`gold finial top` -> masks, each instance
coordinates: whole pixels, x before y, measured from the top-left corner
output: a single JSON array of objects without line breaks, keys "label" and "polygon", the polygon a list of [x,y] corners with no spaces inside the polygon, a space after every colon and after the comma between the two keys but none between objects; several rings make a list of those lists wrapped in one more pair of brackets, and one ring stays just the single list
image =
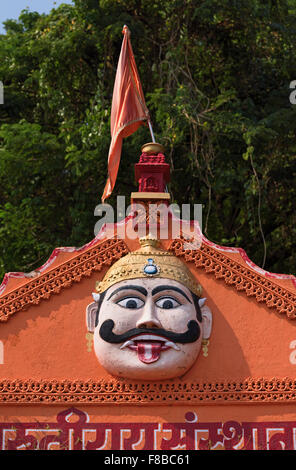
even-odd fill
[{"label": "gold finial top", "polygon": [[156,248],[159,246],[159,243],[158,239],[149,233],[146,237],[143,237],[139,239],[139,240],[141,247],[145,247],[147,246],[151,247]]},{"label": "gold finial top", "polygon": [[165,150],[164,146],[159,143],[153,142],[152,142],[144,144],[141,148],[143,154],[144,153],[151,155],[156,155],[159,153],[160,153],[164,154]]}]

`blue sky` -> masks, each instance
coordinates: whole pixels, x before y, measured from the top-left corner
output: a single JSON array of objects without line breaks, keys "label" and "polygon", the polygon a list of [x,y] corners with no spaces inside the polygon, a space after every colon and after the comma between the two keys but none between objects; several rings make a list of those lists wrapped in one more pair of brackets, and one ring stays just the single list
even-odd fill
[{"label": "blue sky", "polygon": [[29,11],[37,11],[40,13],[47,13],[53,8],[58,6],[63,3],[69,4],[74,3],[70,0],[0,0],[0,34],[5,33],[2,22],[8,19],[18,19],[19,15],[24,8],[29,7]]}]

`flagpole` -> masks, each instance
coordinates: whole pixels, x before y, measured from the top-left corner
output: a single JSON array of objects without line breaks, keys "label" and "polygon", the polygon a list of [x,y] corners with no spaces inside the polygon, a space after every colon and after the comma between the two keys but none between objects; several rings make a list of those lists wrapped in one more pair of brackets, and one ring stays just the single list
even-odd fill
[{"label": "flagpole", "polygon": [[148,120],[149,129],[151,134],[153,144],[154,143],[156,143],[156,142],[153,131],[152,125],[150,120]]}]

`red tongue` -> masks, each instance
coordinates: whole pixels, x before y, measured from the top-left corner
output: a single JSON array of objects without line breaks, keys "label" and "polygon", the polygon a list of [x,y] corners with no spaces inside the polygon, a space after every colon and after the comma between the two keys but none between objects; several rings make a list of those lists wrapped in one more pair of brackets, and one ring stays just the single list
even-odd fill
[{"label": "red tongue", "polygon": [[151,363],[155,362],[159,359],[161,351],[161,346],[162,346],[161,342],[150,343],[144,342],[138,342],[137,344],[137,348],[138,358],[143,362],[148,364]]}]

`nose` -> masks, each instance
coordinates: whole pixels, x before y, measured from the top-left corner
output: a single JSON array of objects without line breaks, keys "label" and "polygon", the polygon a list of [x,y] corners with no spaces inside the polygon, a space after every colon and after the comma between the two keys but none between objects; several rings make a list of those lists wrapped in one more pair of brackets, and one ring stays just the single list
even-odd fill
[{"label": "nose", "polygon": [[138,328],[160,328],[162,327],[161,323],[158,318],[156,312],[156,308],[154,303],[151,299],[147,299],[147,300],[144,307],[143,308],[142,313],[136,324],[137,329]]}]

